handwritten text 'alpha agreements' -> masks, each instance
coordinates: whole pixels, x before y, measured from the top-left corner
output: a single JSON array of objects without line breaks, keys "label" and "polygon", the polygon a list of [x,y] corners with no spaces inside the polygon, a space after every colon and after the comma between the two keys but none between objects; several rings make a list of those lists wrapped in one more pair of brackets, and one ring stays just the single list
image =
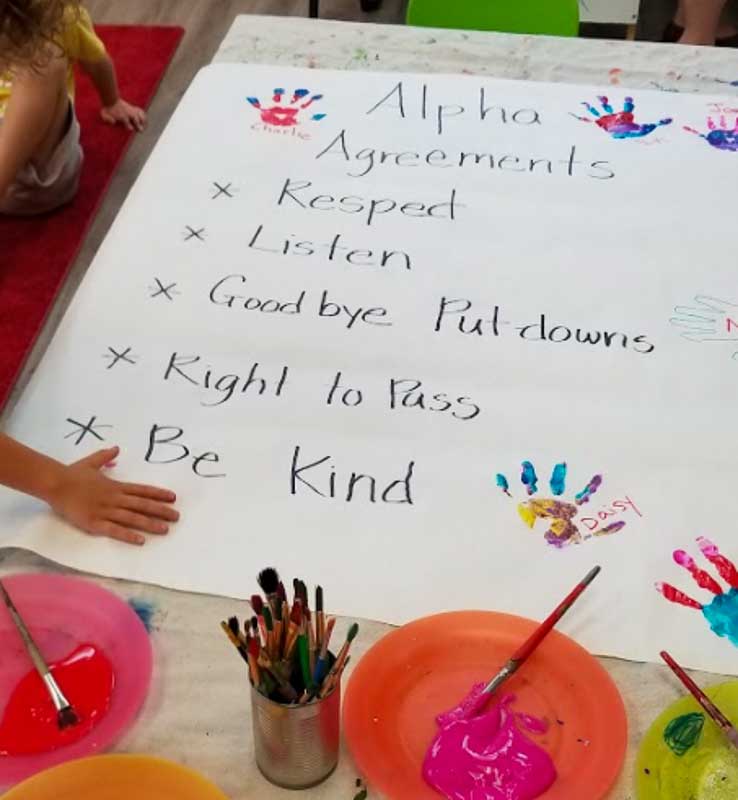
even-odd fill
[{"label": "handwritten text 'alpha agreements'", "polygon": [[[275,197],[277,209],[302,210],[311,216],[333,214],[344,217],[350,215],[361,221],[366,229],[374,228],[386,218],[413,220],[422,227],[434,220],[442,227],[454,223],[466,207],[457,187],[436,196],[421,198],[412,195],[411,186],[396,193],[398,172],[406,175],[444,171],[462,181],[471,172],[478,174],[485,172],[493,179],[498,172],[540,176],[563,176],[575,179],[606,181],[616,177],[610,161],[582,155],[573,143],[556,155],[537,153],[531,154],[486,150],[452,150],[438,146],[425,150],[387,150],[365,145],[360,136],[345,128],[321,144],[314,158],[322,164],[345,164],[345,175],[358,180],[381,172],[391,178],[393,190],[378,196],[336,192],[328,185],[302,176],[287,176]],[[366,116],[392,118],[400,121],[415,118],[431,122],[439,138],[452,132],[457,126],[474,122],[492,130],[501,127],[537,127],[545,124],[545,115],[533,108],[509,108],[491,101],[484,87],[480,87],[471,106],[432,102],[427,84],[412,94],[401,81],[366,109]],[[323,241],[315,241],[263,221],[256,224],[249,235],[247,247],[257,252],[302,258],[314,257],[355,267],[373,267],[412,270],[413,260],[408,250],[397,246],[368,247],[366,241],[348,242],[340,231]]]}]

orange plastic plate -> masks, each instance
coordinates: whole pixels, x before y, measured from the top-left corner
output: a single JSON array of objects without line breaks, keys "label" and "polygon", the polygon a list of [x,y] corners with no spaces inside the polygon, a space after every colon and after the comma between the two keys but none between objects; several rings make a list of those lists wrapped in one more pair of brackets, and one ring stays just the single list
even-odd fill
[{"label": "orange plastic plate", "polygon": [[221,791],[197,772],[165,760],[146,756],[130,755],[105,755],[71,761],[39,773],[20,784],[2,796],[2,800],[175,800],[229,800]]},{"label": "orange plastic plate", "polygon": [[[488,680],[537,626],[533,620],[492,612],[453,612],[420,619],[386,635],[360,660],[349,681],[343,711],[344,732],[358,767],[370,785],[394,800],[437,800],[439,795],[424,782],[421,771],[424,755],[437,730],[435,715],[454,706],[476,682]],[[627,742],[627,720],[620,694],[605,669],[585,650],[563,634],[553,631],[513,678],[504,685],[502,693],[512,692],[518,697],[513,709],[548,720],[547,734],[531,737],[551,754],[558,773],[557,781],[540,797],[546,800],[598,800],[605,797],[622,768]]]}]

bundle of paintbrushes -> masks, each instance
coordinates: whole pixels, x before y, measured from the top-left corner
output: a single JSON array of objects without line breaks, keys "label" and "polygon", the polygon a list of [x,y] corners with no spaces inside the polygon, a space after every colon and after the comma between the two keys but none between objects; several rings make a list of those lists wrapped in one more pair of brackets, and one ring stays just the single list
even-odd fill
[{"label": "bundle of paintbrushes", "polygon": [[335,617],[326,618],[322,586],[317,586],[315,593],[315,605],[311,610],[306,583],[298,579],[293,580],[293,597],[290,605],[285,588],[275,568],[265,568],[257,578],[265,596],[255,595],[251,597],[252,617],[241,625],[237,616],[221,622],[221,626],[248,666],[251,683],[262,694],[280,703],[301,704],[326,697],[339,683],[348,661],[351,644],[358,632],[358,624],[353,624],[337,656],[333,655],[329,648],[335,622]]}]

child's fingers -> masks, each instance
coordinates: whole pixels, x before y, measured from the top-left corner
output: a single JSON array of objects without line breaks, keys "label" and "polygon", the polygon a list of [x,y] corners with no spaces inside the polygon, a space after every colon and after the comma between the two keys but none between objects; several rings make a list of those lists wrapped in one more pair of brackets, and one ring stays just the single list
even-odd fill
[{"label": "child's fingers", "polygon": [[168,525],[162,520],[150,518],[148,516],[124,509],[114,509],[106,513],[109,519],[109,521],[120,526],[125,526],[126,529],[135,529],[135,531],[143,531],[147,533],[162,535],[168,533]]},{"label": "child's fingers", "polygon": [[171,505],[153,500],[135,496],[123,494],[118,501],[120,508],[138,512],[152,518],[156,518],[173,522],[179,520],[179,513]]},{"label": "child's fingers", "polygon": [[169,503],[175,502],[176,498],[175,493],[170,490],[154,486],[130,483],[123,483],[120,487],[125,494],[145,498],[156,500]]},{"label": "child's fingers", "polygon": [[145,535],[128,529],[112,521],[108,521],[96,526],[95,533],[102,536],[127,543],[140,546],[145,544]]},{"label": "child's fingers", "polygon": [[86,464],[97,469],[101,469],[109,465],[109,463],[119,454],[119,447],[115,446],[97,451],[76,462]]}]

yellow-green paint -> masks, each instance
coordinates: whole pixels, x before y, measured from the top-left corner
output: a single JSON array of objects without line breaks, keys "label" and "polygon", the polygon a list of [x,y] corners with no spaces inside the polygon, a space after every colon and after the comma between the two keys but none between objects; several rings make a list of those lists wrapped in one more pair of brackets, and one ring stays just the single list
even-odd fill
[{"label": "yellow-green paint", "polygon": [[[665,735],[671,724],[671,744],[674,744],[674,733],[682,735],[687,728],[694,734],[696,727],[694,716],[688,726],[683,719],[674,729],[674,720],[702,713],[702,709],[690,695],[674,703],[657,718],[643,739],[636,763],[637,800],[736,800],[738,796],[738,752],[727,741],[722,733],[709,717],[705,716],[701,732],[693,745],[678,756],[666,740]],[[738,680],[706,688],[706,693],[734,724],[738,723]]]}]

